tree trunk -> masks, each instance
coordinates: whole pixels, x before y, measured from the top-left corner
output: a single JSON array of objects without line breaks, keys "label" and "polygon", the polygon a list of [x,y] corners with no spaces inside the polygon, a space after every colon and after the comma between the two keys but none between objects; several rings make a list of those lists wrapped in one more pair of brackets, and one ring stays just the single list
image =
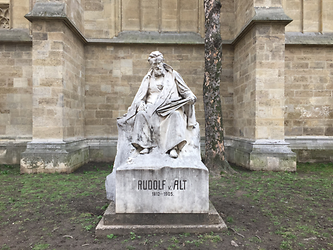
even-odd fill
[{"label": "tree trunk", "polygon": [[233,173],[235,172],[230,166],[225,157],[224,137],[223,132],[222,113],[222,109],[220,95],[220,78],[222,67],[222,40],[220,32],[220,12],[221,4],[219,0],[204,0],[205,18],[205,69],[203,89],[203,95],[205,115],[205,164],[208,168],[212,176],[219,176],[222,171],[228,173]]}]

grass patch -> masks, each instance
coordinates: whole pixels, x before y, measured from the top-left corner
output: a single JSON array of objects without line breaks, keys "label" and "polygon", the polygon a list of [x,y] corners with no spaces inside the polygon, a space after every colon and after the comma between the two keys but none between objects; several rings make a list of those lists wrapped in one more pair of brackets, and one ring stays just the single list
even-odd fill
[{"label": "grass patch", "polygon": [[296,173],[280,172],[270,172],[239,170],[240,174],[233,176],[225,176],[220,179],[214,179],[210,184],[210,199],[227,224],[230,230],[220,233],[192,234],[185,232],[180,234],[148,235],[142,235],[133,232],[124,236],[110,234],[104,239],[96,239],[94,233],[95,228],[105,210],[109,204],[105,197],[105,178],[110,172],[112,167],[108,164],[89,165],[71,174],[44,174],[20,175],[18,166],[0,165],[0,249],[69,249],[73,248],[78,249],[91,248],[108,249],[111,243],[113,249],[231,249],[231,240],[243,248],[252,249],[332,249],[333,235],[333,201],[332,197],[333,163],[317,164],[304,163],[298,165]]}]

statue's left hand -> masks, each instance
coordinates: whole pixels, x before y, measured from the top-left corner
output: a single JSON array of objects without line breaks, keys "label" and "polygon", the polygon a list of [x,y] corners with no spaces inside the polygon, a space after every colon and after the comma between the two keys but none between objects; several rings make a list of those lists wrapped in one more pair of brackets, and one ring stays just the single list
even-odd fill
[{"label": "statue's left hand", "polygon": [[193,105],[196,101],[198,99],[193,95],[189,97],[188,96],[189,102],[189,103]]}]

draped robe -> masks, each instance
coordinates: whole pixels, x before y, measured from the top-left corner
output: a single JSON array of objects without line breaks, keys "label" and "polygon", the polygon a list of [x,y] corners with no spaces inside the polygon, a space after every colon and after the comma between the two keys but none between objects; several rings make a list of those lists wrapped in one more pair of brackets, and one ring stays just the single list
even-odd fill
[{"label": "draped robe", "polygon": [[[169,165],[168,161],[178,161],[180,165],[185,165],[189,162],[201,161],[200,150],[200,134],[199,127],[195,117],[194,104],[191,104],[190,99],[195,97],[180,75],[168,65],[164,64],[165,72],[163,83],[163,88],[158,95],[155,102],[148,105],[146,112],[137,111],[141,103],[147,101],[148,93],[151,79],[153,75],[153,70],[150,70],[144,78],[138,91],[129,109],[127,114],[117,120],[118,128],[118,133],[117,152],[112,173],[107,176],[105,184],[106,187],[107,199],[115,201],[116,185],[116,175],[118,167],[135,163],[141,157],[150,157],[150,162],[161,161]],[[157,148],[158,150],[147,155],[141,155],[137,157],[133,153],[133,146],[142,148],[149,147]],[[181,150],[177,159],[174,159],[165,153],[177,145]],[[141,145],[136,145],[139,141]]]},{"label": "draped robe", "polygon": [[[152,80],[153,70],[150,70],[144,78],[138,91],[126,115],[122,118],[118,120],[118,125],[122,126],[124,123],[133,124],[132,139],[131,143],[136,148],[140,149],[157,147],[166,152],[177,146],[180,151],[186,143],[185,132],[185,128],[195,126],[196,122],[194,109],[194,105],[189,103],[191,97],[196,99],[193,93],[188,87],[180,75],[168,65],[164,64],[165,74],[163,77],[163,89],[158,93],[150,93],[155,87]],[[144,111],[137,111],[143,101],[146,105],[147,109]],[[149,103],[149,94],[157,95],[153,103]]]}]

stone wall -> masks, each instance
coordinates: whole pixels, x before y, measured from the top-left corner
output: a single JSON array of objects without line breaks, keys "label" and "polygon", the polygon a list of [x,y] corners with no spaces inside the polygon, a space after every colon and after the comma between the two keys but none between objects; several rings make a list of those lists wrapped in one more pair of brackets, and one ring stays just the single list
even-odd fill
[{"label": "stone wall", "polygon": [[333,0],[313,0],[309,1],[299,0],[283,0],[283,6],[286,12],[293,20],[293,22],[287,26],[286,31],[289,32],[333,32],[333,16],[332,12],[333,4]]},{"label": "stone wall", "polygon": [[199,26],[203,24],[198,22],[201,21],[199,17],[199,9],[203,8],[198,4],[204,4],[200,1],[194,0],[160,0],[156,1],[144,0],[122,0],[122,31],[131,31],[135,30],[144,31],[178,32],[199,32]]},{"label": "stone wall", "polygon": [[197,45],[190,46],[186,45],[169,46],[167,45],[137,45],[89,45],[85,47],[86,63],[86,100],[85,115],[86,119],[85,134],[86,138],[117,136],[116,118],[121,116],[127,112],[127,108],[130,106],[143,78],[149,69],[149,64],[147,60],[150,53],[155,50],[161,51],[164,55],[167,64],[169,64],[182,75],[185,81],[198,98],[196,109],[197,120],[201,125],[201,132],[203,133],[204,120],[202,94],[202,88],[204,67],[203,54],[203,46]]},{"label": "stone wall", "polygon": [[63,140],[64,136],[64,130],[63,132],[64,122],[63,111],[64,99],[62,91],[63,87],[63,77],[65,72],[63,70],[64,62],[63,53],[64,49],[63,38],[63,24],[59,21],[55,22],[42,20],[40,21],[36,21],[32,24],[33,32],[33,60],[32,64],[34,84],[33,91],[33,114],[34,118],[33,125],[33,136],[34,140],[48,140],[50,139]]},{"label": "stone wall", "polygon": [[0,85],[1,92],[0,90],[1,99],[0,97],[1,121],[1,135],[5,135],[7,137],[17,138],[22,137],[31,137],[31,127],[32,117],[31,112],[32,102],[31,98],[32,90],[31,61],[31,44],[11,44],[7,43],[5,44],[0,44],[0,53],[1,61],[0,70],[1,74]]},{"label": "stone wall", "polygon": [[234,65],[233,69],[234,91],[234,95],[233,99],[234,103],[234,127],[233,136],[237,136],[245,138],[255,138],[255,104],[252,100],[254,99],[255,95],[255,48],[256,47],[253,43],[253,38],[255,35],[255,30],[252,31],[247,33],[241,41],[235,46],[234,53]]},{"label": "stone wall", "polygon": [[285,103],[284,96],[284,71],[285,49],[285,38],[284,25],[278,24],[265,24],[263,25],[257,26],[255,42],[256,46],[255,50],[256,50],[255,60],[256,66],[256,90],[255,103],[256,107],[255,114],[255,139],[273,139],[284,140],[284,107]]},{"label": "stone wall", "polygon": [[[144,45],[89,45],[85,47],[86,63],[86,78],[85,135],[87,138],[110,137],[117,137],[118,133],[116,123],[116,118],[121,116],[127,112],[127,109],[131,104],[144,76],[148,72],[149,64],[147,60],[148,56],[152,51],[157,50],[161,51],[164,55],[167,64],[169,64],[180,73],[185,81],[198,98],[196,105],[196,114],[198,122],[201,124],[201,135],[204,136],[204,112],[202,96],[202,88],[204,67],[203,54],[203,46],[199,45],[180,45],[174,46],[162,45],[158,46]],[[224,123],[226,134],[233,130],[233,77],[232,73],[233,61],[233,50],[232,46],[225,45],[223,55],[223,66],[221,82],[221,92],[223,105],[224,119]]]},{"label": "stone wall", "polygon": [[[0,65],[0,146],[0,163],[18,163],[20,156],[20,152],[24,150],[24,143],[31,139],[32,135],[32,82],[31,59],[31,44],[0,43],[0,56],[1,60]],[[10,144],[11,150],[7,150],[5,146]],[[16,146],[20,147],[17,150]]]},{"label": "stone wall", "polygon": [[111,38],[117,35],[120,30],[121,26],[121,4],[120,6],[121,0],[114,0],[110,1],[104,0],[83,0],[82,5],[84,12],[84,33],[87,38]]},{"label": "stone wall", "polygon": [[[10,4],[10,28],[0,30],[0,50],[2,61],[0,65],[0,142],[0,161],[11,163],[20,161],[20,153],[29,141],[23,164],[27,172],[60,171],[70,172],[88,159],[113,161],[115,154],[117,135],[116,118],[126,113],[141,82],[149,67],[147,57],[152,50],[160,50],[165,56],[166,62],[179,72],[198,98],[196,106],[197,119],[201,125],[201,136],[204,136],[204,111],[202,99],[202,88],[204,65],[203,48],[204,23],[203,0],[73,0],[50,1],[42,0],[0,0],[0,3]],[[239,164],[255,169],[273,169],[294,170],[294,157],[285,141],[289,142],[302,162],[309,159],[330,160],[332,129],[332,35],[333,27],[332,0],[319,1],[283,0],[251,0],[245,1],[221,0],[221,32],[223,40],[221,91],[225,132],[230,159]],[[281,7],[295,20],[284,29],[289,20]],[[325,148],[321,157],[313,153],[319,148]],[[42,162],[34,158],[37,151],[44,157]],[[36,163],[44,166],[38,170],[29,167]]]},{"label": "stone wall", "polygon": [[234,25],[235,23],[235,19],[234,0],[225,0],[220,2],[222,3],[220,18],[221,26],[221,35],[223,40],[233,40],[235,35],[235,29]]},{"label": "stone wall", "polygon": [[64,2],[66,5],[66,12],[65,12],[67,16],[74,24],[80,32],[84,33],[84,19],[83,14],[84,16],[83,5],[82,7],[84,0],[64,0]]},{"label": "stone wall", "polygon": [[235,22],[234,25],[234,36],[237,36],[248,22],[252,19],[255,14],[254,5],[254,0],[249,0],[251,1],[234,1]]},{"label": "stone wall", "polygon": [[60,50],[63,49],[63,79],[62,83],[64,88],[63,95],[64,100],[63,105],[64,109],[63,112],[64,140],[79,140],[84,138],[84,127],[85,91],[85,64],[84,45],[76,35],[66,26],[62,23],[62,28],[63,36],[61,40],[58,44]]},{"label": "stone wall", "polygon": [[85,34],[88,38],[111,38],[118,35],[119,32],[124,31],[163,32],[192,32],[199,33],[203,36],[204,31],[203,8],[203,1],[193,0],[158,0],[154,1],[146,0],[115,0],[111,1],[103,0],[84,0],[83,6],[84,10]]},{"label": "stone wall", "polygon": [[[31,9],[30,1],[28,0],[11,0],[10,3],[12,5],[11,8],[11,15],[10,15],[12,20],[11,25],[12,23],[11,27],[15,29],[23,29],[28,30],[29,28],[29,21],[24,18],[24,15],[28,13]],[[4,0],[0,0],[0,2],[2,1]]]},{"label": "stone wall", "polygon": [[[223,119],[223,123],[225,135],[230,136],[235,134],[234,117],[234,80],[233,76],[234,56],[234,50],[233,46],[229,45],[223,45],[222,60],[222,65],[221,82],[220,89],[222,105]],[[204,123],[201,123],[201,130],[204,130]]]},{"label": "stone wall", "polygon": [[[56,3],[60,4],[61,3],[65,4],[64,13],[67,17],[76,27],[79,31],[83,33],[84,31],[84,20],[83,13],[84,13],[82,5],[84,0],[58,0],[54,1],[44,0],[31,0],[32,4],[30,10],[31,10],[33,6],[37,3]],[[44,13],[40,15],[45,15],[45,13]],[[27,11],[24,15],[28,13]],[[16,1],[20,1],[18,0],[13,0]],[[28,0],[23,0],[26,1]]]},{"label": "stone wall", "polygon": [[[254,170],[271,170],[296,171],[296,154],[291,151],[284,139],[284,95],[285,25],[291,20],[277,8],[270,8],[267,10],[272,14],[266,15],[268,13],[256,8],[256,15],[249,25],[242,32],[235,42],[233,75],[234,73],[234,133],[232,137],[228,137],[226,145],[228,149],[227,152],[228,160],[244,167]],[[276,16],[279,16],[279,22],[275,22]],[[270,18],[273,22],[267,22]]]},{"label": "stone wall", "polygon": [[293,46],[291,45],[286,47],[286,59],[285,66],[286,70],[285,79],[286,110],[285,115],[285,136],[333,136],[333,60],[333,52],[332,47],[324,46]]}]

